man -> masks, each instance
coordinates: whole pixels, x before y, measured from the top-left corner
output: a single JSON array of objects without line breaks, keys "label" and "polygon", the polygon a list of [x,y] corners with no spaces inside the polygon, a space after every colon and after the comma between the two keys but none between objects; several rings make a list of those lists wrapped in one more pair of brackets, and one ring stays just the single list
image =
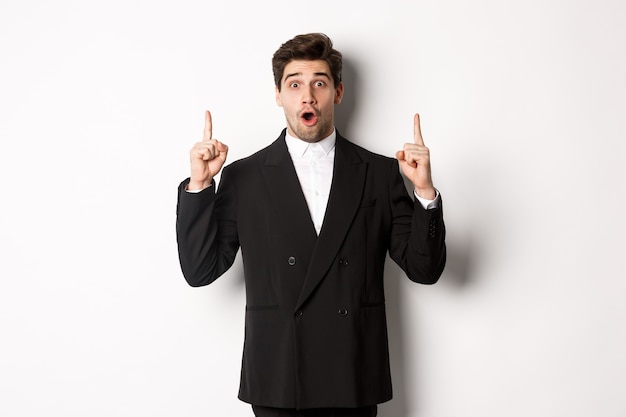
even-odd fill
[{"label": "man", "polygon": [[[287,126],[275,142],[255,154],[224,167],[229,147],[212,137],[212,114],[206,113],[204,138],[191,148],[191,176],[178,187],[177,234],[181,267],[187,282],[194,287],[209,284],[228,270],[241,247],[246,287],[245,333],[239,399],[252,404],[256,417],[333,416],[376,416],[377,405],[392,398],[383,285],[384,262],[387,252],[415,283],[432,284],[439,279],[445,264],[445,233],[440,198],[432,182],[429,152],[422,140],[418,114],[414,119],[414,142],[406,144],[394,159],[369,152],[343,138],[334,127],[334,106],[340,104],[345,90],[341,79],[342,57],[324,34],[299,35],[283,44],[272,57],[277,104],[283,108]],[[413,185],[415,201],[408,195],[397,164]],[[216,193],[214,177],[221,171],[221,180]]]}]

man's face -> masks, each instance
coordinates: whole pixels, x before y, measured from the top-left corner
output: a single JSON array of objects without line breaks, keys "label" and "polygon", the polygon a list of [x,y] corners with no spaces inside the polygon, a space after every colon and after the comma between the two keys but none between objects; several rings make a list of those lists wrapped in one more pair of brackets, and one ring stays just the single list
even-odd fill
[{"label": "man's face", "polygon": [[340,103],[343,95],[343,84],[341,83],[335,88],[328,65],[325,61],[293,60],[286,65],[281,83],[281,92],[276,87],[276,103],[284,109],[289,134],[307,142],[316,142],[326,137],[332,133],[334,126],[334,106]]}]

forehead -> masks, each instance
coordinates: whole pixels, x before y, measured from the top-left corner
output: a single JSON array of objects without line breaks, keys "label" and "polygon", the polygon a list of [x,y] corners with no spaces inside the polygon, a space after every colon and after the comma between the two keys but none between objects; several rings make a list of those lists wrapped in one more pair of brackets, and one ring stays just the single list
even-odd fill
[{"label": "forehead", "polygon": [[285,66],[283,74],[283,81],[290,77],[298,76],[303,77],[315,77],[324,74],[330,78],[330,69],[326,61],[320,60],[292,60]]}]

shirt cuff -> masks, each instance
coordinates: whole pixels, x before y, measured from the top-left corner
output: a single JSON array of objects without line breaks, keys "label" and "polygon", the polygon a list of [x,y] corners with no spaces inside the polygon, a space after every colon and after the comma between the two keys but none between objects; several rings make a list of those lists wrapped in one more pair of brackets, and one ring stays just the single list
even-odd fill
[{"label": "shirt cuff", "polygon": [[431,200],[420,197],[414,190],[414,195],[416,199],[420,202],[424,209],[434,209],[439,207],[440,201],[440,195],[439,191],[435,188],[436,194],[435,199]]},{"label": "shirt cuff", "polygon": [[211,184],[207,187],[202,189],[196,190],[190,190],[188,189],[188,185],[185,186],[185,191],[188,193],[196,194],[201,192],[207,189],[212,187],[213,184]]}]

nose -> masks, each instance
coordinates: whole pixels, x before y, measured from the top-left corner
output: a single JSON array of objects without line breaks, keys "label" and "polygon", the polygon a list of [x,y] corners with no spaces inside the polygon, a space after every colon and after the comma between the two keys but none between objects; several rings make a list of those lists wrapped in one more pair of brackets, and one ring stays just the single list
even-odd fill
[{"label": "nose", "polygon": [[305,104],[315,104],[316,102],[313,92],[312,86],[308,86],[303,89],[302,103]]}]

